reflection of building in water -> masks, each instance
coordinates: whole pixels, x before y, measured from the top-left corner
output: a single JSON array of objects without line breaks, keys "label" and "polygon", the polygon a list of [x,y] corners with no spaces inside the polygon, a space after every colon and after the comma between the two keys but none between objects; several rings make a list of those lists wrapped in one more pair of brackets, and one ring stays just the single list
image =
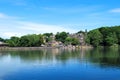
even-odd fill
[{"label": "reflection of building in water", "polygon": [[83,59],[85,55],[85,50],[83,49],[82,48],[80,52],[81,56],[80,54],[81,58],[82,59]]},{"label": "reflection of building in water", "polygon": [[45,56],[49,54],[53,56],[55,56],[61,53],[61,50],[58,48],[51,48],[49,49],[45,49],[43,50],[44,54],[43,52],[44,56]]},{"label": "reflection of building in water", "polygon": [[53,49],[51,49],[51,53],[55,55],[60,53],[60,50],[57,48]]}]

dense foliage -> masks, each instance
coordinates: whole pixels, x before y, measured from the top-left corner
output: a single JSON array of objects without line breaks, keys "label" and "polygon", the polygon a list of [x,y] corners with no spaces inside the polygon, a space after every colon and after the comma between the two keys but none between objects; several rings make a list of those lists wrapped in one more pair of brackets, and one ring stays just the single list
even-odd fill
[{"label": "dense foliage", "polygon": [[60,42],[65,43],[65,41],[68,36],[69,35],[65,32],[58,33],[60,32],[58,32],[55,36],[57,41],[62,41]]},{"label": "dense foliage", "polygon": [[92,30],[88,32],[86,42],[94,46],[109,46],[118,45],[119,44],[120,46],[120,26],[116,26],[112,27],[103,27],[96,29]]},{"label": "dense foliage", "polygon": [[52,41],[52,37],[50,37],[54,34],[52,33],[45,33],[43,34],[45,41],[46,39],[46,42]]},{"label": "dense foliage", "polygon": [[79,45],[80,41],[79,43],[79,39],[70,37],[67,37],[65,40],[65,45]]},{"label": "dense foliage", "polygon": [[35,34],[31,34],[33,35],[26,35],[19,38],[20,37],[12,37],[8,40],[5,42],[9,43],[9,46],[16,47],[20,46],[21,47],[28,47],[41,46],[41,44],[44,44],[43,36],[41,34],[37,35]]},{"label": "dense foliage", "polygon": [[[9,39],[5,39],[1,38],[0,39],[1,42],[5,42],[9,44],[9,46],[16,47],[28,47],[41,46],[41,45],[46,43],[49,42],[53,41],[53,37],[56,39],[54,40],[61,42],[65,45],[80,45],[80,41],[79,38],[75,37],[76,36],[70,37],[69,35],[71,34],[64,32],[60,32],[60,33],[58,32],[54,37],[53,34],[54,33],[47,33],[36,35],[37,34],[26,35],[19,37],[14,36]],[[90,32],[85,31],[84,33],[84,31],[80,31],[77,33],[76,34],[82,33],[83,34],[85,39],[84,39],[87,44],[92,45],[95,47],[98,46],[113,46],[120,45],[120,26],[114,26],[112,27],[103,27],[89,31]]]},{"label": "dense foliage", "polygon": [[4,39],[0,37],[0,41],[2,42],[6,41]]}]

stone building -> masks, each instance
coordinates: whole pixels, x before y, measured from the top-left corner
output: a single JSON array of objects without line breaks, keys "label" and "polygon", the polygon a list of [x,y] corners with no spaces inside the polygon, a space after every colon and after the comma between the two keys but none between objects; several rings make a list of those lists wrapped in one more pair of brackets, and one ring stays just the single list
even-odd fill
[{"label": "stone building", "polygon": [[5,47],[10,45],[6,43],[0,41],[0,47]]},{"label": "stone building", "polygon": [[62,45],[62,42],[58,41],[55,40],[55,35],[53,35],[52,34],[51,39],[53,39],[45,44],[49,47],[58,47]]},{"label": "stone building", "polygon": [[86,32],[81,31],[77,33],[73,34],[69,34],[69,37],[76,38],[79,40],[80,44],[81,45],[85,45],[85,39],[87,35],[87,30],[84,31]]}]

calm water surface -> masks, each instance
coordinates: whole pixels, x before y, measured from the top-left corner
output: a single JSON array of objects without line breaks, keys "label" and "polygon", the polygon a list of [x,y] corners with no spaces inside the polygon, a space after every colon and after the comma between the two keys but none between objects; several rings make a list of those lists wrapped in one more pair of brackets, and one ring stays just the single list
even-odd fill
[{"label": "calm water surface", "polygon": [[29,51],[0,51],[0,80],[120,80],[120,50],[118,49],[99,49],[83,50],[85,49],[79,50],[72,50],[54,49],[46,49],[48,50]]}]

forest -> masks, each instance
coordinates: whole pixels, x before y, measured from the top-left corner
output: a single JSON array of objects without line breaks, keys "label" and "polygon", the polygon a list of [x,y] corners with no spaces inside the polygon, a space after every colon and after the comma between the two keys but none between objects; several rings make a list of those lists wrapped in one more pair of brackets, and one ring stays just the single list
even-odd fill
[{"label": "forest", "polygon": [[103,27],[89,31],[87,34],[86,43],[87,43],[94,46],[107,46],[120,45],[120,26],[114,26],[110,27]]}]

